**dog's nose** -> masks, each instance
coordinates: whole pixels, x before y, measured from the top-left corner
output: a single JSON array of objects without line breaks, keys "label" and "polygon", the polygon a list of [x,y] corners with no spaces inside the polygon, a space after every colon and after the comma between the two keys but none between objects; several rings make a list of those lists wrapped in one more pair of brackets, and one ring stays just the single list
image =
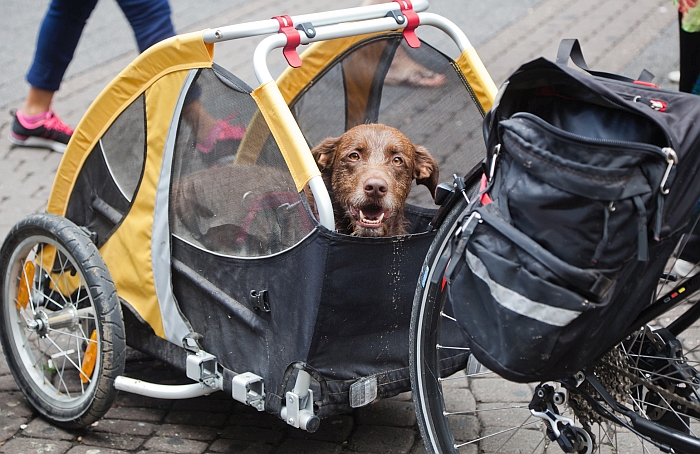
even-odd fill
[{"label": "dog's nose", "polygon": [[364,191],[367,196],[374,197],[381,197],[385,196],[388,190],[388,184],[383,178],[370,178],[365,181],[364,187]]}]

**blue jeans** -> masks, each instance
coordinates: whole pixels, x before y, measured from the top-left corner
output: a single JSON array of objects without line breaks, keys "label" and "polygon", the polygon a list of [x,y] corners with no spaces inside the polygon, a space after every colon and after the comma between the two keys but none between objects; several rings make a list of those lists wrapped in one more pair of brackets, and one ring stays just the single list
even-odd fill
[{"label": "blue jeans", "polygon": [[[50,91],[57,91],[76,48],[84,27],[98,0],[52,0],[39,32],[34,60],[25,79],[34,87]],[[139,50],[143,51],[152,45],[175,34],[170,16],[171,12],[168,0],[116,0],[133,29]]]}]

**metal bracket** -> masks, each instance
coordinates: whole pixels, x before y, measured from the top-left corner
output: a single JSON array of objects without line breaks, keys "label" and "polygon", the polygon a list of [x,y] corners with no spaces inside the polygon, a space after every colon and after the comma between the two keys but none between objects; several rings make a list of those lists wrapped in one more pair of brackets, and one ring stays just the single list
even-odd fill
[{"label": "metal bracket", "polygon": [[250,372],[246,372],[235,376],[232,381],[232,396],[235,400],[255,408],[259,411],[264,411],[265,407],[265,397],[264,382],[262,378]]},{"label": "metal bracket", "polygon": [[287,422],[291,426],[305,430],[311,433],[315,432],[320,425],[320,419],[314,414],[313,403],[313,391],[309,388],[310,384],[310,376],[305,370],[300,370],[297,376],[296,382],[293,390],[287,392],[285,397],[286,405],[280,410],[280,417]]},{"label": "metal bracket", "polygon": [[200,383],[205,386],[216,389],[223,389],[222,384],[222,378],[217,370],[218,366],[217,359],[214,355],[207,353],[203,349],[194,354],[188,355],[186,361],[186,373],[187,377]]}]

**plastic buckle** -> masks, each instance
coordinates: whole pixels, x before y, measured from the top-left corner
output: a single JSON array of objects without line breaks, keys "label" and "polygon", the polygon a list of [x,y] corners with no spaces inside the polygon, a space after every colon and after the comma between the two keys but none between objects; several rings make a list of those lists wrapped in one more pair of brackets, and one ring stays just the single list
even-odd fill
[{"label": "plastic buckle", "polygon": [[399,4],[403,15],[407,20],[407,24],[403,31],[404,38],[409,46],[413,48],[418,48],[420,45],[420,41],[415,33],[415,29],[420,25],[420,19],[417,13],[413,9],[412,4],[410,0],[392,0]]},{"label": "plastic buckle", "polygon": [[302,62],[296,50],[301,41],[301,38],[298,30],[294,28],[293,22],[288,14],[283,16],[274,16],[273,19],[276,19],[280,25],[279,33],[284,34],[287,39],[287,43],[283,49],[283,54],[289,65],[295,68],[301,67]]}]

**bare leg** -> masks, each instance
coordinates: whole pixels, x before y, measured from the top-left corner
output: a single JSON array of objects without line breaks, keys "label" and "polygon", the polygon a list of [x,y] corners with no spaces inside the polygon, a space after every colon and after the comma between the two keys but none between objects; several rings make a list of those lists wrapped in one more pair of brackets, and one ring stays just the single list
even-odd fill
[{"label": "bare leg", "polygon": [[[446,79],[445,75],[433,72],[411,59],[404,48],[400,46],[396,51],[393,62],[385,78],[385,82],[390,85],[407,85],[419,87],[437,87],[442,85]],[[362,0],[361,6],[373,5],[388,2],[387,0]]]},{"label": "bare leg", "polygon": [[49,110],[55,92],[37,88],[30,86],[29,92],[25,100],[23,108],[21,110],[24,115],[29,117],[43,113]]}]

